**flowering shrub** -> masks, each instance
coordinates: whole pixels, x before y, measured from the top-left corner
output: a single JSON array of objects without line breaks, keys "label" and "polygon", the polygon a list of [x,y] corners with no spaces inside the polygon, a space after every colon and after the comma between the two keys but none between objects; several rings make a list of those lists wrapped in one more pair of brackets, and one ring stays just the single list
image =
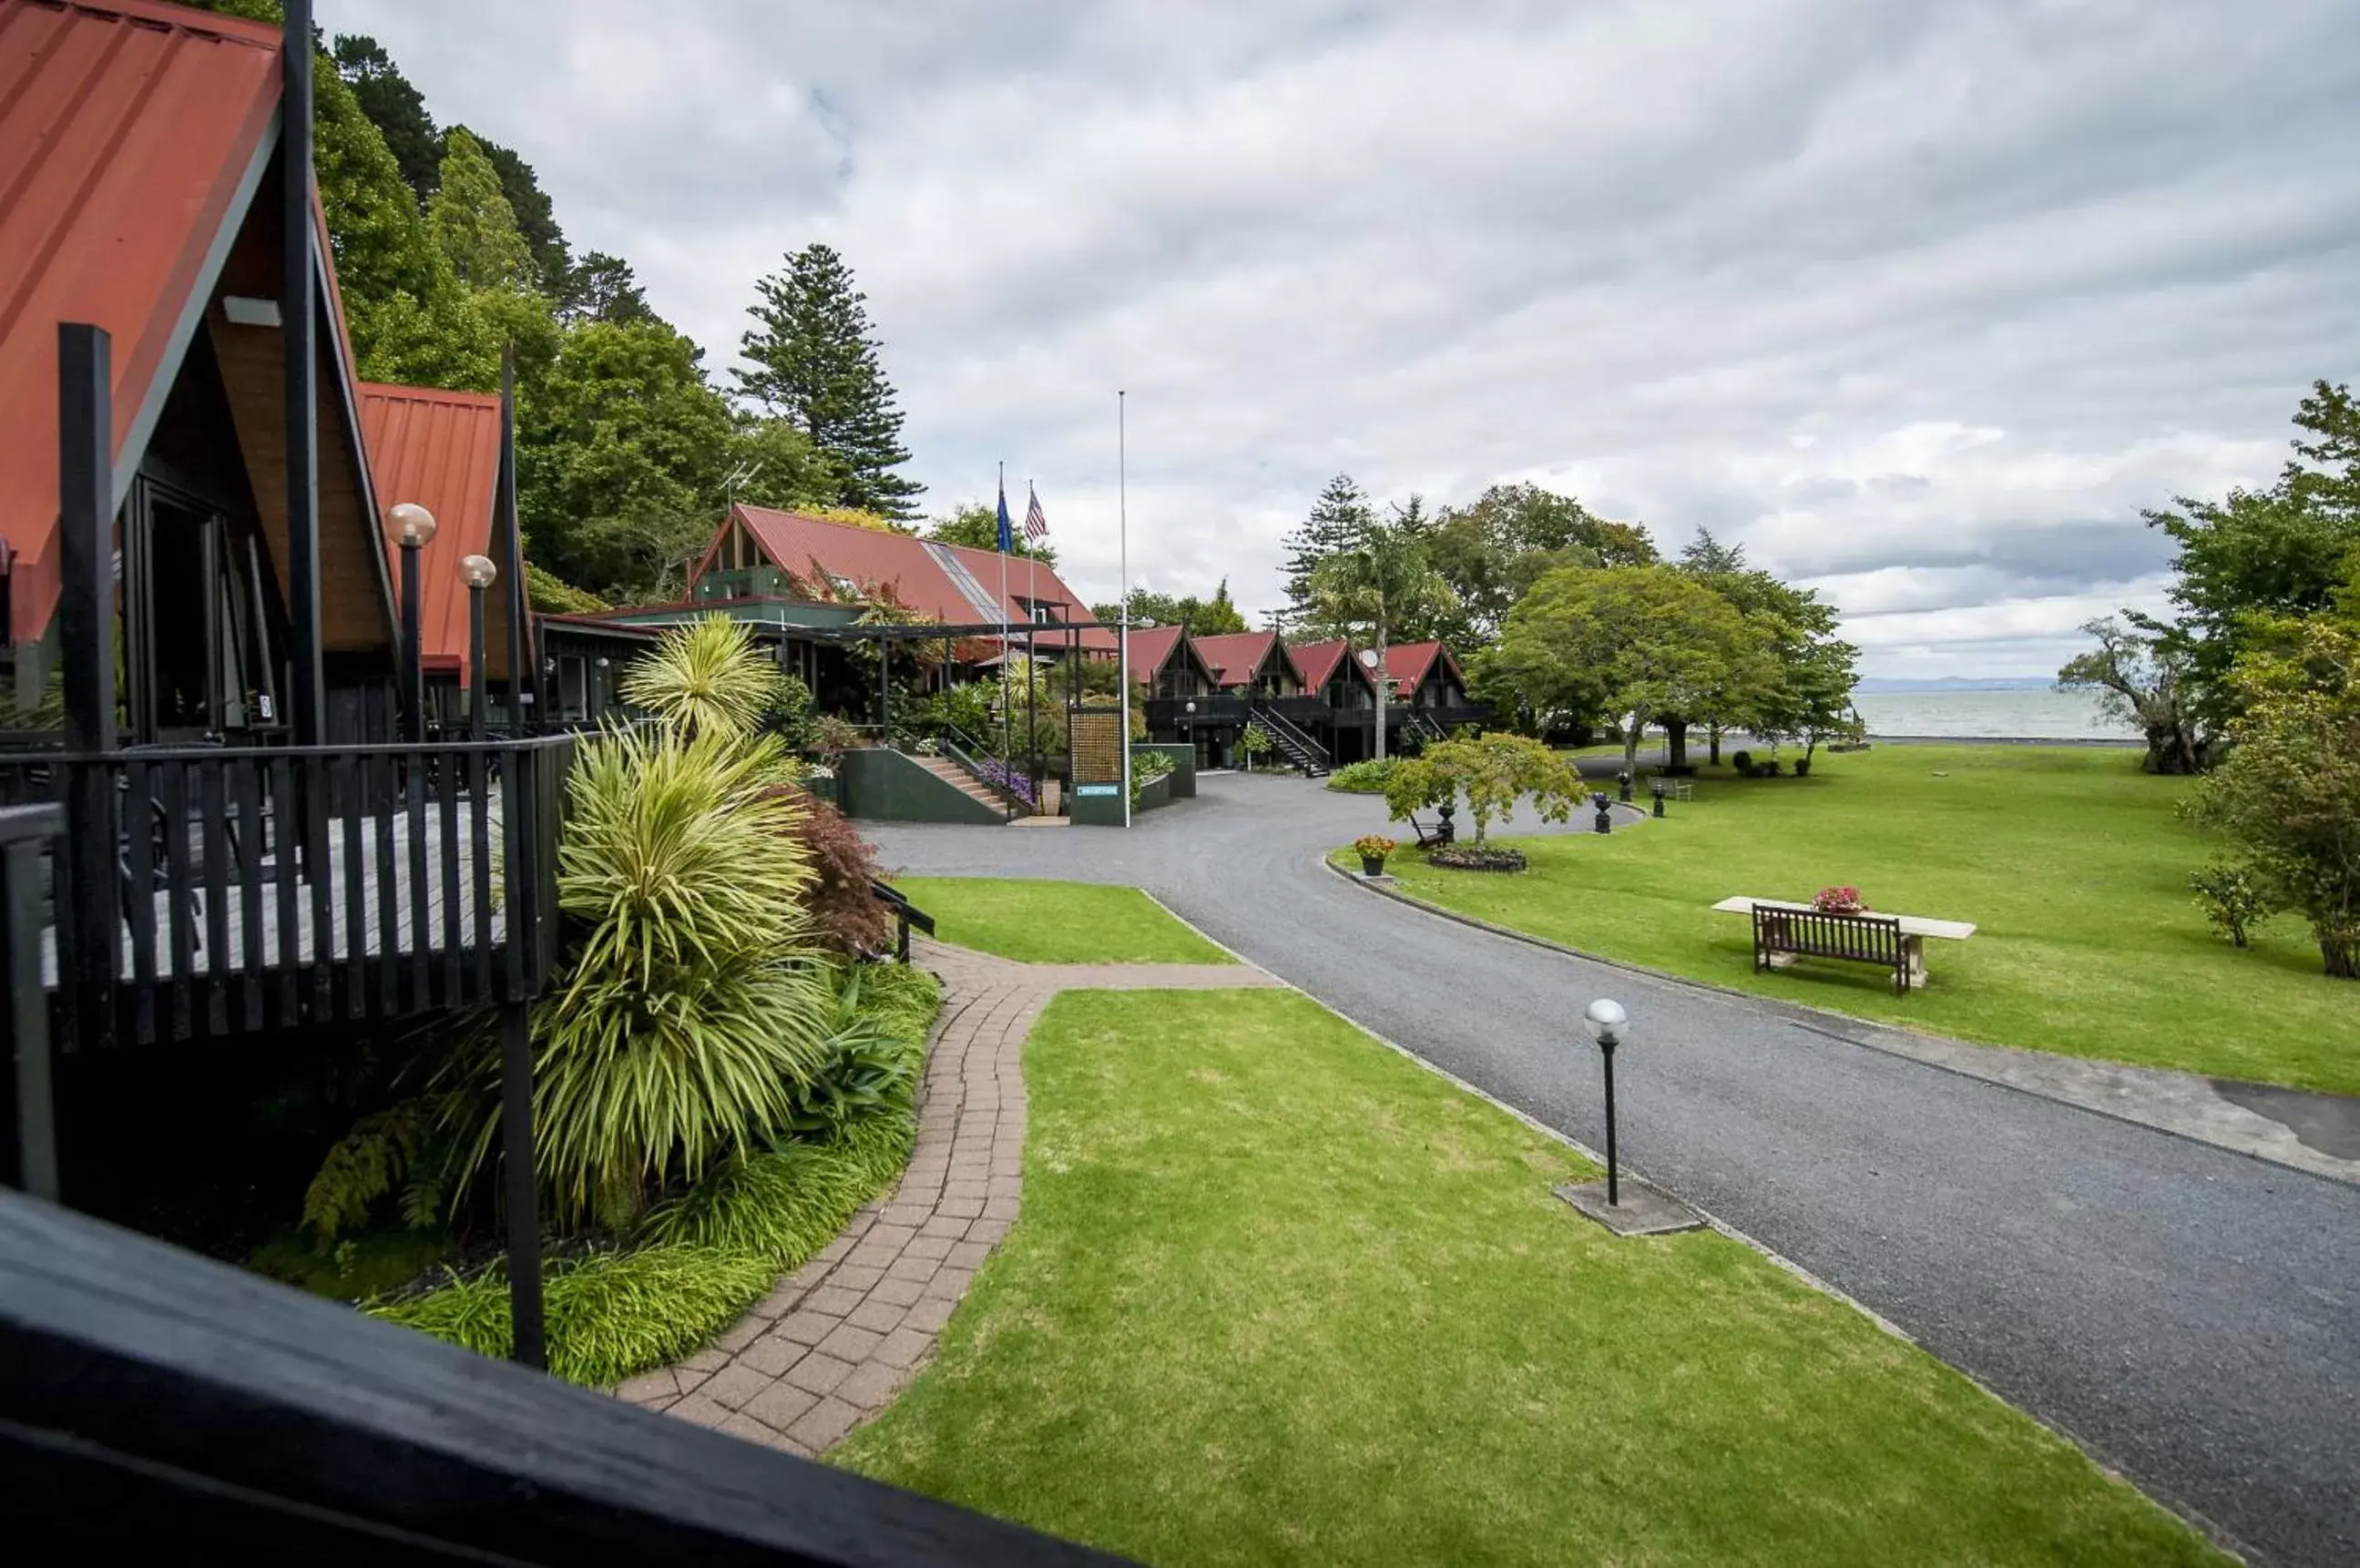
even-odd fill
[{"label": "flowering shrub", "polygon": [[1360,836],[1353,842],[1353,850],[1363,858],[1382,860],[1391,855],[1397,847],[1397,842],[1390,837],[1372,833]]},{"label": "flowering shrub", "polygon": [[1037,799],[1030,775],[997,758],[985,758],[977,763],[976,773],[986,785],[1001,789],[1020,801],[1029,809],[1037,808]]},{"label": "flowering shrub", "polygon": [[1834,886],[1821,888],[1813,898],[1813,907],[1823,912],[1844,913],[1857,913],[1863,911],[1866,907],[1857,887],[1850,886]]}]

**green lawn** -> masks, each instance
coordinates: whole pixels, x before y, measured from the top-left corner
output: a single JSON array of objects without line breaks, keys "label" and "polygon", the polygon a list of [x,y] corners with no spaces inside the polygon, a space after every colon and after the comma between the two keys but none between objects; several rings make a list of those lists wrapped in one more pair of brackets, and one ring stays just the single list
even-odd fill
[{"label": "green lawn", "polygon": [[910,877],[896,879],[894,885],[937,920],[939,940],[1022,962],[1066,964],[1113,963],[1229,964],[1235,960],[1135,888],[1048,880]]},{"label": "green lawn", "polygon": [[[1612,835],[1514,839],[1532,865],[1521,877],[1436,870],[1407,852],[1389,863],[1404,892],[1591,953],[1779,997],[1972,1040],[2344,1093],[2360,1093],[2360,985],[2327,980],[2301,920],[2281,915],[2244,952],[2213,935],[2192,898],[2187,877],[2215,853],[2214,844],[2173,815],[2186,781],[2142,776],[2130,753],[2087,748],[1880,746],[1867,753],[1822,757],[1808,779],[1743,780],[1709,773],[1666,821]],[[1966,942],[1927,942],[1929,988],[1896,997],[1886,976],[1866,965],[1807,962],[1791,973],[1754,974],[1746,920],[1709,909],[1732,893],[1807,900],[1822,885],[1855,884],[1874,909],[1976,922],[1979,933]]]},{"label": "green lawn", "polygon": [[1031,1105],[1022,1217],[949,1325],[939,1357],[895,1406],[830,1456],[867,1474],[1157,1563],[2189,1563],[2215,1560],[2197,1536],[2048,1431],[1739,1244],[1710,1231],[1636,1242],[1613,1239],[1553,1198],[1550,1184],[1590,1172],[1563,1147],[1409,1062],[1296,994],[1065,993],[1036,1025],[1024,1054]]}]

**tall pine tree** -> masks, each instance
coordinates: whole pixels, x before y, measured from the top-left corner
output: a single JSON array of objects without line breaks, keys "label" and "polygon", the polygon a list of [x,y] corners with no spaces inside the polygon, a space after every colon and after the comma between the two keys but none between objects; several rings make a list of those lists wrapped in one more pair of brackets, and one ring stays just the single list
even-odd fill
[{"label": "tall pine tree", "polygon": [[757,283],[760,302],[748,310],[759,325],[744,335],[741,352],[751,366],[735,372],[742,391],[794,422],[843,476],[840,503],[906,520],[916,516],[912,501],[923,487],[894,471],[911,459],[900,438],[902,416],[879,362],[879,345],[850,270],[831,246],[815,243],[788,256],[782,270]]},{"label": "tall pine tree", "polygon": [[1327,484],[1303,525],[1287,535],[1282,544],[1286,551],[1284,574],[1288,605],[1285,617],[1288,626],[1299,628],[1318,617],[1310,580],[1321,561],[1354,545],[1375,521],[1375,514],[1365,493],[1349,474],[1339,474]]}]

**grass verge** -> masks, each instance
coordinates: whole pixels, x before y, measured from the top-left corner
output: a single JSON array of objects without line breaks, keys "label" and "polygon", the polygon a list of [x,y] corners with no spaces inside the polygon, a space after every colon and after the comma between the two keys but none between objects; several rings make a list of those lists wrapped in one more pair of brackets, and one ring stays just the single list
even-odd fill
[{"label": "grass verge", "polygon": [[831,1456],[871,1475],[1158,1563],[1648,1561],[2186,1563],[2217,1560],[2200,1537],[2038,1424],[1736,1242],[1710,1232],[1636,1242],[1612,1239],[1554,1199],[1551,1183],[1590,1173],[1575,1155],[1292,993],[1065,993],[1045,1012],[1025,1048],[1030,1106],[1023,1216],[949,1325],[937,1360],[899,1402]]},{"label": "grass verge", "polygon": [[[2300,920],[2281,916],[2243,951],[2211,933],[2187,881],[2217,846],[2173,814],[2187,781],[2140,775],[2134,755],[2106,748],[1907,746],[1820,758],[1809,778],[1744,780],[1710,772],[1666,820],[1618,834],[1505,839],[1528,855],[1530,871],[1514,877],[1437,870],[1408,852],[1388,863],[1404,893],[1597,954],[1782,998],[1970,1040],[2348,1094],[2360,1091],[2360,987],[2326,978]],[[1869,965],[1807,961],[1789,972],[1754,973],[1747,920],[1709,908],[1731,894],[1803,899],[1830,884],[1857,885],[1874,908],[1977,923],[1970,941],[1926,942],[1930,985],[1902,997]]]},{"label": "grass verge", "polygon": [[894,885],[938,921],[937,935],[942,941],[1020,962],[1054,964],[1121,963],[1229,964],[1234,960],[1136,888],[1050,880],[909,877],[896,879]]},{"label": "grass verge", "polygon": [[[738,1156],[716,1168],[695,1188],[650,1211],[623,1246],[547,1260],[544,1301],[551,1372],[576,1384],[603,1388],[693,1354],[734,1322],[777,1281],[833,1239],[858,1208],[890,1186],[909,1159],[916,1137],[913,1105],[906,1094],[846,1124],[833,1135]],[[364,1307],[371,1314],[501,1359],[513,1349],[505,1268],[495,1266],[424,1291],[381,1299]],[[924,1038],[939,1002],[939,988],[920,972],[894,970],[873,1004],[910,1049],[913,1084]]]}]

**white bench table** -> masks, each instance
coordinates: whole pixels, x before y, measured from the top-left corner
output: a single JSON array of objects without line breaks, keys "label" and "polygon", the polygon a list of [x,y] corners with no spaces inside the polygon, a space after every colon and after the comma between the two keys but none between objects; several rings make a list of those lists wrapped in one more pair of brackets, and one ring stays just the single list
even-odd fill
[{"label": "white bench table", "polygon": [[[1926,986],[1926,974],[1922,953],[1923,939],[1964,941],[1978,930],[1973,923],[1896,914],[1892,911],[1873,909],[1861,912],[1898,920],[1907,962],[1908,985],[1913,989]],[[1756,908],[1808,912],[1816,909],[1809,903],[1738,896],[1723,899],[1711,907],[1715,911],[1740,914],[1750,918]],[[1791,954],[1773,954],[1772,967],[1790,967],[1796,958]]]}]

